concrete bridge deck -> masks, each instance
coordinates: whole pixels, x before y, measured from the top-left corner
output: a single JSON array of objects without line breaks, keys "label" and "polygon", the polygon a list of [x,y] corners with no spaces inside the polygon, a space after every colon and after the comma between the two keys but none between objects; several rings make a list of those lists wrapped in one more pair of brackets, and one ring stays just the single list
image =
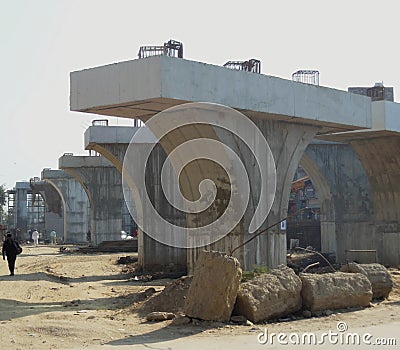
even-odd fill
[{"label": "concrete bridge deck", "polygon": [[170,107],[187,102],[208,102],[226,105],[238,110],[249,117],[264,118],[285,121],[292,123],[302,123],[321,126],[319,133],[336,132],[371,128],[371,105],[370,98],[330,88],[295,82],[275,77],[242,71],[237,71],[218,66],[165,56],[156,56],[113,64],[70,73],[71,92],[70,97],[70,108],[74,111],[146,120],[153,115]]}]

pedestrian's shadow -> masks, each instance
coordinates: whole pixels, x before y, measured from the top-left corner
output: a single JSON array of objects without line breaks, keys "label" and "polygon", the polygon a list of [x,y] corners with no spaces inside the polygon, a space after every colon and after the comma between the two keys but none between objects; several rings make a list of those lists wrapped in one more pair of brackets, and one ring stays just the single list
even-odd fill
[{"label": "pedestrian's shadow", "polygon": [[26,303],[14,300],[4,299],[0,299],[1,308],[0,317],[0,321],[5,321],[29,315],[35,315],[51,311],[65,311],[65,307],[59,302],[39,303]]},{"label": "pedestrian's shadow", "polygon": [[123,338],[111,341],[105,344],[106,345],[118,346],[129,345],[149,344],[160,343],[177,339],[189,337],[193,335],[201,333],[204,331],[214,327],[208,326],[201,326],[187,325],[183,328],[169,325],[168,326],[143,334],[133,335]]},{"label": "pedestrian's shadow", "polygon": [[85,310],[85,312],[93,312],[101,310],[108,310],[110,311],[123,309],[131,305],[136,302],[143,301],[145,294],[140,292],[138,293],[134,293],[101,298],[81,300],[70,300],[42,302],[26,302],[9,299],[0,299],[0,321],[8,321],[17,318],[51,312],[83,312],[80,310]]},{"label": "pedestrian's shadow", "polygon": [[37,281],[42,280],[54,282],[64,282],[63,280],[59,278],[59,276],[54,275],[42,272],[34,272],[36,273],[22,274],[16,274],[13,276],[6,275],[0,276],[0,281],[4,283],[4,282],[21,281]]},{"label": "pedestrian's shadow", "polygon": [[51,272],[33,272],[35,273],[22,274],[18,274],[18,273],[13,276],[6,275],[0,276],[0,281],[6,282],[11,281],[35,281],[42,280],[52,282],[67,284],[73,283],[92,282],[99,282],[104,281],[104,283],[111,281],[115,282],[115,285],[118,285],[117,281],[125,282],[127,278],[125,274],[121,273],[110,275],[87,276],[75,277],[70,277],[62,275],[55,274]]}]

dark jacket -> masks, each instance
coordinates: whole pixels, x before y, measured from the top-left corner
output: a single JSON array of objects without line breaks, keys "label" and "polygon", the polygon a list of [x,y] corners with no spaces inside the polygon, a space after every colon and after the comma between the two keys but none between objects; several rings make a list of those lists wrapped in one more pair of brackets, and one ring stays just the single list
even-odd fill
[{"label": "dark jacket", "polygon": [[4,258],[6,254],[8,258],[10,256],[17,256],[17,247],[18,243],[13,240],[10,241],[6,239],[3,244],[2,248],[2,252],[3,258]]}]

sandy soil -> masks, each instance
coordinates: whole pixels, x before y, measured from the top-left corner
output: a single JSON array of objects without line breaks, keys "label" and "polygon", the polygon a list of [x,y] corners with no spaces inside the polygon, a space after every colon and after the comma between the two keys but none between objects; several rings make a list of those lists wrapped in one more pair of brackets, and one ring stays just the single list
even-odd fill
[{"label": "sandy soil", "polygon": [[[16,276],[9,277],[6,260],[0,266],[0,320],[1,328],[0,339],[1,349],[76,349],[89,348],[104,344],[112,346],[155,343],[186,337],[192,339],[208,337],[211,345],[213,337],[232,335],[236,336],[259,331],[264,325],[248,326],[238,326],[204,322],[177,327],[170,325],[171,320],[159,323],[148,323],[135,312],[140,304],[139,294],[151,286],[160,291],[169,280],[142,282],[129,281],[123,265],[116,265],[116,259],[127,254],[60,254],[57,247],[43,246],[39,247],[24,247],[24,252],[17,260]],[[391,270],[396,284],[395,288],[388,300],[373,303],[372,307],[360,310],[338,313],[322,318],[314,318],[269,324],[268,329],[272,332],[296,332],[315,331],[335,328],[338,321],[345,321],[350,328],[369,327],[376,325],[396,323],[400,321],[400,270]]]}]

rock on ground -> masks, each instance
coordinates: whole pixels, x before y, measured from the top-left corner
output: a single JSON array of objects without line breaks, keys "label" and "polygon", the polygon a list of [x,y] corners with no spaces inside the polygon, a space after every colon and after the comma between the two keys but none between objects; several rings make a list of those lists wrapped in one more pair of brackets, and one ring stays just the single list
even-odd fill
[{"label": "rock on ground", "polygon": [[184,276],[177,279],[166,285],[163,291],[162,291],[146,301],[141,308],[141,313],[146,313],[154,311],[160,311],[176,313],[183,312],[184,307],[188,291],[192,280],[192,276]]},{"label": "rock on ground", "polygon": [[230,320],[231,315],[235,302],[242,274],[239,262],[236,258],[227,255],[223,253],[212,251],[204,251],[200,253],[198,260],[195,263],[193,279],[188,292],[184,312],[189,317],[212,321],[226,322]]},{"label": "rock on ground", "polygon": [[172,320],[171,325],[174,326],[180,326],[189,324],[191,321],[192,320],[188,317],[183,315],[178,315]]},{"label": "rock on ground", "polygon": [[146,320],[149,321],[162,321],[174,319],[175,315],[174,313],[164,312],[153,312],[146,315]]},{"label": "rock on ground", "polygon": [[342,272],[361,273],[365,275],[369,280],[372,286],[373,298],[387,298],[393,287],[393,281],[389,272],[383,265],[375,263],[369,264],[365,264],[349,263],[342,266],[341,270]]},{"label": "rock on ground", "polygon": [[235,324],[246,325],[248,321],[246,317],[241,315],[236,315],[231,317],[230,321]]},{"label": "rock on ground", "polygon": [[284,265],[280,265],[269,273],[258,276],[245,283],[241,284],[238,294],[234,312],[235,314],[242,315],[253,322],[258,322],[277,317],[285,316],[293,312],[300,310],[302,305],[301,293],[302,285],[300,278],[296,275],[292,269]]},{"label": "rock on ground", "polygon": [[301,273],[300,277],[303,285],[301,293],[304,307],[312,311],[320,311],[328,309],[332,310],[342,308],[362,306],[369,306],[372,296],[372,290],[371,285],[368,279],[365,275],[358,273],[351,273],[337,272],[335,273],[317,274]]}]

